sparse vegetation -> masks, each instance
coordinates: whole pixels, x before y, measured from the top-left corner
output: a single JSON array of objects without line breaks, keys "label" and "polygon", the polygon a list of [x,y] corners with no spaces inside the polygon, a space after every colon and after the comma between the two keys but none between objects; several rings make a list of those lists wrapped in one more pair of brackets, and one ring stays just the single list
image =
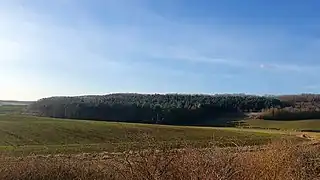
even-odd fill
[{"label": "sparse vegetation", "polygon": [[260,114],[259,114],[258,118],[269,120],[295,120],[316,119],[320,119],[320,95],[316,94],[303,94],[301,95],[287,95],[279,96],[278,99],[282,101],[283,107],[275,107],[266,109]]},{"label": "sparse vegetation", "polygon": [[77,179],[81,180],[92,179],[102,180],[107,179],[122,180],[126,179],[139,180],[147,179],[168,180],[201,179],[224,180],[259,180],[263,179],[282,180],[308,180],[320,178],[320,156],[319,145],[310,145],[300,146],[289,141],[282,141],[269,144],[264,150],[247,151],[240,148],[225,149],[213,148],[204,150],[198,149],[170,150],[162,148],[143,150],[119,155],[102,153],[102,154],[57,155],[55,156],[36,156],[21,158],[1,158],[0,171],[0,179],[13,180],[17,179],[26,180],[34,180],[43,179],[50,180],[61,179],[66,180]]}]

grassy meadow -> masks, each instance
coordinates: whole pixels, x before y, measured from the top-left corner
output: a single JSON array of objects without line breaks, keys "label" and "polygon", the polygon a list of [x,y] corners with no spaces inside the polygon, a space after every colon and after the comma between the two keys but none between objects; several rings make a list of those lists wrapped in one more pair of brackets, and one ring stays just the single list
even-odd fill
[{"label": "grassy meadow", "polygon": [[0,105],[0,114],[17,114],[22,112],[25,107],[26,109],[26,106],[22,105]]},{"label": "grassy meadow", "polygon": [[119,123],[110,122],[75,120],[58,119],[39,117],[16,115],[0,115],[0,150],[3,153],[15,153],[19,154],[38,153],[67,153],[106,151],[124,151],[130,148],[138,149],[165,144],[178,147],[190,145],[190,146],[205,147],[213,145],[221,146],[248,145],[256,145],[266,143],[272,140],[281,138],[283,135],[278,133],[262,131],[243,130],[234,128],[215,128],[155,125],[141,124]]},{"label": "grassy meadow", "polygon": [[242,122],[244,123],[243,125],[247,127],[256,128],[275,129],[283,130],[302,131],[308,131],[312,132],[319,131],[320,133],[320,119],[312,120],[269,120],[253,119],[249,119],[251,120],[246,120]]}]

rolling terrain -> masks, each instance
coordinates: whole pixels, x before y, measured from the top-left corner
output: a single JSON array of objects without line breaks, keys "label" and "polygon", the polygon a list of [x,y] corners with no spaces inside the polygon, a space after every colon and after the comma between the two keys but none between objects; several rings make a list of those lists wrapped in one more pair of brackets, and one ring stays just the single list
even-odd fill
[{"label": "rolling terrain", "polygon": [[44,153],[53,153],[111,151],[124,151],[131,148],[144,148],[164,144],[172,146],[189,146],[204,147],[216,145],[221,146],[229,146],[240,145],[238,146],[264,144],[272,140],[279,139],[284,136],[291,137],[280,133],[271,132],[260,130],[256,131],[250,130],[243,130],[235,128],[214,128],[177,126],[155,125],[110,122],[75,120],[58,119],[39,117],[15,115],[0,115],[0,150],[4,153]]},{"label": "rolling terrain", "polygon": [[[284,138],[299,139],[300,131],[319,131],[320,125],[320,120],[281,121],[261,120],[257,119],[238,121],[241,125],[241,128],[231,127],[226,128],[210,127],[175,126],[132,123],[111,122],[86,120],[76,120],[18,115],[27,106],[12,106],[0,106],[0,152],[11,154],[25,154],[32,153],[36,154],[59,153],[72,153],[91,152],[114,151],[125,151],[129,149],[139,149],[166,144],[168,146],[180,147],[185,146],[199,147],[218,146],[240,146],[265,144],[273,140]],[[224,119],[223,121],[230,123],[230,119]]]},{"label": "rolling terrain", "polygon": [[219,119],[222,124],[230,123],[233,119],[238,121],[239,127],[206,127],[184,126],[115,122],[41,117],[22,115],[26,106],[0,106],[0,179],[125,179],[209,179],[213,177],[224,177],[221,179],[246,179],[251,180],[262,179],[318,179],[320,172],[319,140],[309,137],[320,137],[318,133],[300,132],[308,130],[318,131],[320,120],[283,121],[275,121],[254,119],[250,120],[241,120],[236,117]]}]

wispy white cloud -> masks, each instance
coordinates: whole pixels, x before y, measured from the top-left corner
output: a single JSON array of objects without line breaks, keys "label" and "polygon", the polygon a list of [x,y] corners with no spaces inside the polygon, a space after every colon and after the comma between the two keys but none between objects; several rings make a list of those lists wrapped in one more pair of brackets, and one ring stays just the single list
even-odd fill
[{"label": "wispy white cloud", "polygon": [[308,85],[304,87],[305,89],[310,90],[319,90],[320,89],[320,85],[314,84],[312,85]]},{"label": "wispy white cloud", "polygon": [[294,72],[300,73],[311,74],[315,73],[320,70],[320,66],[316,65],[312,66],[301,65],[291,64],[260,64],[260,68],[262,69],[274,71],[291,72],[291,73]]},{"label": "wispy white cloud", "polygon": [[[183,60],[188,61],[202,63],[216,64],[220,66],[230,66],[242,68],[256,68],[263,65],[264,69],[280,69],[286,71],[302,71],[312,69],[308,67],[302,67],[293,63],[288,64],[284,63],[281,64],[269,62],[267,58],[263,58],[264,54],[269,50],[273,50],[273,46],[277,46],[274,41],[276,36],[281,42],[286,39],[281,33],[275,34],[267,34],[262,38],[245,30],[240,27],[235,31],[222,26],[208,27],[182,23],[168,20],[161,16],[145,9],[144,10],[140,1],[140,6],[134,6],[135,11],[139,13],[135,16],[142,19],[132,24],[128,23],[123,25],[115,24],[108,26],[88,22],[83,24],[81,21],[85,21],[85,16],[77,20],[80,22],[77,27],[61,26],[42,18],[43,14],[34,14],[34,12],[23,11],[22,16],[30,17],[23,21],[23,24],[9,29],[21,29],[21,31],[13,34],[24,34],[29,37],[27,42],[21,42],[22,37],[18,37],[19,41],[6,41],[4,46],[11,49],[3,49],[10,55],[19,55],[23,49],[30,48],[26,51],[34,50],[38,53],[30,52],[29,55],[37,54],[37,58],[24,58],[25,59],[42,59],[42,61],[54,59],[66,63],[71,62],[63,59],[78,59],[78,63],[83,63],[88,62],[84,59],[91,59],[95,56],[99,56],[110,61],[130,61],[130,59],[143,58],[165,58],[175,60],[180,60],[179,63],[183,63]],[[109,10],[113,9],[113,15],[116,16],[122,14],[124,20],[133,14],[127,11],[131,6],[126,5],[113,1],[106,3],[102,2]],[[92,12],[86,12],[86,9],[74,1],[75,4],[69,4],[75,6],[82,11],[78,14],[84,14],[91,18]],[[277,57],[273,57],[272,62],[276,61]],[[150,25],[156,25],[155,29]],[[13,53],[13,51],[19,51],[19,53]],[[50,18],[49,14],[44,16]],[[22,58],[14,57],[16,59],[22,59]],[[261,31],[261,28],[255,31]]]},{"label": "wispy white cloud", "polygon": [[[124,89],[129,87],[118,82],[123,81],[128,84],[134,89],[142,89],[148,77],[158,78],[159,84],[165,85],[171,78],[176,80],[171,87],[179,87],[176,82],[194,78],[197,82],[207,81],[207,77],[232,78],[238,75],[233,74],[233,69],[253,70],[261,72],[269,71],[273,72],[306,73],[314,73],[320,69],[318,65],[299,65],[295,62],[281,61],[291,50],[282,47],[289,47],[293,38],[281,29],[250,26],[214,24],[213,25],[199,24],[177,19],[169,19],[154,12],[145,5],[143,1],[130,2],[126,1],[100,1],[95,3],[75,0],[65,1],[60,0],[49,2],[50,8],[42,3],[17,1],[0,2],[0,32],[0,63],[5,64],[0,67],[0,81],[6,82],[8,88],[0,90],[0,99],[6,94],[12,91],[12,87],[18,91],[24,91],[27,86],[30,92],[35,92],[28,84],[38,88],[47,81],[62,85],[57,88],[51,88],[56,85],[49,85],[41,91],[48,91],[44,93],[32,93],[18,97],[39,98],[39,96],[63,93],[78,93],[83,94],[79,89],[83,91],[95,91],[87,87],[81,86],[82,80],[87,78],[97,84],[105,81],[111,87],[99,89],[114,91]],[[320,45],[314,41],[307,50],[294,53],[300,58],[308,54],[313,54],[319,49]],[[207,68],[215,67],[215,73],[201,72],[197,70],[192,70],[194,64]],[[23,77],[27,77],[33,81],[21,83]],[[163,77],[158,76],[165,71]],[[105,78],[99,81],[97,77]],[[100,13],[107,13],[103,17]],[[130,77],[135,83],[129,81]],[[309,55],[305,58],[313,58]],[[15,95],[10,93],[10,97]]]}]

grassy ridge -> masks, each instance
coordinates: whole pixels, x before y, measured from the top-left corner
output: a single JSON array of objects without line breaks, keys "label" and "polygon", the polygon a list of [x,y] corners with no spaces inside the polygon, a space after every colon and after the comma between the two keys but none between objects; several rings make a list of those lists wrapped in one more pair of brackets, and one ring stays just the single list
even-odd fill
[{"label": "grassy ridge", "polygon": [[281,134],[255,131],[246,131],[233,128],[208,128],[194,127],[172,126],[149,125],[143,124],[116,123],[108,122],[88,121],[57,119],[27,116],[7,115],[0,115],[0,149],[3,152],[16,152],[20,153],[39,152],[56,152],[60,153],[69,152],[113,151],[120,151],[125,150],[129,147],[141,148],[163,143],[167,143],[175,145],[183,143],[187,143],[197,146],[205,146],[212,142],[218,145],[230,145],[234,144],[243,145],[258,144],[265,143],[272,139],[280,138]]}]

